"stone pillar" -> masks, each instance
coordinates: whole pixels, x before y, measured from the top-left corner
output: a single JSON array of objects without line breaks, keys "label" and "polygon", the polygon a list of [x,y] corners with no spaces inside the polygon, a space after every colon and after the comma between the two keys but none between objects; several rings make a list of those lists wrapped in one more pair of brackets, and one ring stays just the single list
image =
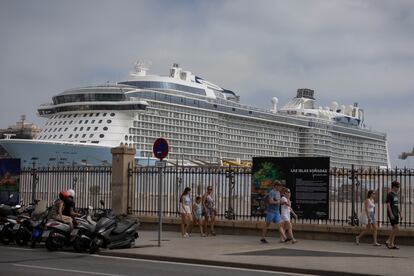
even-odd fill
[{"label": "stone pillar", "polygon": [[114,214],[117,215],[127,214],[128,190],[128,165],[130,164],[131,168],[135,165],[134,158],[136,152],[135,148],[121,146],[111,149],[112,157],[112,181],[111,185],[112,191],[112,209]]}]

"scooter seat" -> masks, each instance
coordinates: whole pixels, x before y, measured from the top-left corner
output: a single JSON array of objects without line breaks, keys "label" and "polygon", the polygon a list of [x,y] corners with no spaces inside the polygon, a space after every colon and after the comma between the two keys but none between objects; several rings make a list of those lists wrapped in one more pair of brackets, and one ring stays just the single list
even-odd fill
[{"label": "scooter seat", "polygon": [[136,223],[136,220],[126,220],[118,223],[116,228],[113,231],[114,234],[120,234]]}]

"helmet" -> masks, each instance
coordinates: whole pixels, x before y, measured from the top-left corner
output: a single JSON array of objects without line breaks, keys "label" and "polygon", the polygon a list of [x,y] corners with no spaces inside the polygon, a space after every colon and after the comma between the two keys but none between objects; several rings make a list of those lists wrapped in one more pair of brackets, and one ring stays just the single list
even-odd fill
[{"label": "helmet", "polygon": [[74,197],[75,197],[75,191],[73,189],[70,189],[66,191],[69,193],[69,196]]},{"label": "helmet", "polygon": [[69,192],[64,190],[63,192],[62,190],[59,194],[59,198],[62,200],[68,197],[69,196]]}]

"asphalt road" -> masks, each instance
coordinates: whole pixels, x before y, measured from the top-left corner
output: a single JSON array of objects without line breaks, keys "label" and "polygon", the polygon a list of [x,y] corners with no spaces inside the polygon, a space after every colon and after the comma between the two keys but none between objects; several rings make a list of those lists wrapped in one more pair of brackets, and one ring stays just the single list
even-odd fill
[{"label": "asphalt road", "polygon": [[0,267],[1,275],[28,275],[32,276],[39,275],[96,275],[154,275],[183,276],[188,275],[207,276],[212,275],[234,276],[235,274],[239,276],[258,275],[280,275],[299,276],[304,274],[274,272],[212,266],[145,260],[102,256],[96,255],[80,254],[69,252],[49,252],[43,248],[38,248],[34,249],[10,246],[0,246]]}]

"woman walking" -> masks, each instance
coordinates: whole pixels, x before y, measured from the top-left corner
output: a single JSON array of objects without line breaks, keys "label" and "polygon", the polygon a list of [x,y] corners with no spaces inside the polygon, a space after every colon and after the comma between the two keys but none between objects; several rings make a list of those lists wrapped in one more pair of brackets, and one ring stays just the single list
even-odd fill
[{"label": "woman walking", "polygon": [[183,238],[188,238],[189,236],[188,231],[191,226],[192,222],[191,200],[190,194],[191,188],[187,187],[186,187],[180,197],[179,203],[180,209],[181,219],[181,226],[182,234]]},{"label": "woman walking", "polygon": [[286,188],[283,188],[281,194],[282,194],[281,203],[281,219],[282,231],[284,234],[286,230],[287,232],[287,237],[285,240],[286,243],[295,243],[298,241],[294,238],[293,231],[291,220],[291,214],[297,219],[298,217],[291,207],[291,203],[290,199],[291,195],[290,189]]},{"label": "woman walking", "polygon": [[375,216],[375,203],[374,201],[375,193],[372,189],[367,192],[367,195],[364,203],[364,207],[365,213],[367,217],[367,222],[366,229],[359,234],[361,235],[356,236],[356,244],[359,245],[360,239],[365,235],[371,232],[372,232],[373,236],[373,245],[376,246],[380,246],[382,245],[377,242],[377,228]]},{"label": "woman walking", "polygon": [[[214,199],[212,196],[213,189],[212,185],[207,187],[207,192],[203,195],[202,200],[204,210],[205,220],[204,219],[205,226],[205,230],[207,233],[207,235],[212,234],[210,235],[215,236],[216,234],[214,229],[216,212]],[[210,224],[210,231],[208,231],[208,224]]]}]

